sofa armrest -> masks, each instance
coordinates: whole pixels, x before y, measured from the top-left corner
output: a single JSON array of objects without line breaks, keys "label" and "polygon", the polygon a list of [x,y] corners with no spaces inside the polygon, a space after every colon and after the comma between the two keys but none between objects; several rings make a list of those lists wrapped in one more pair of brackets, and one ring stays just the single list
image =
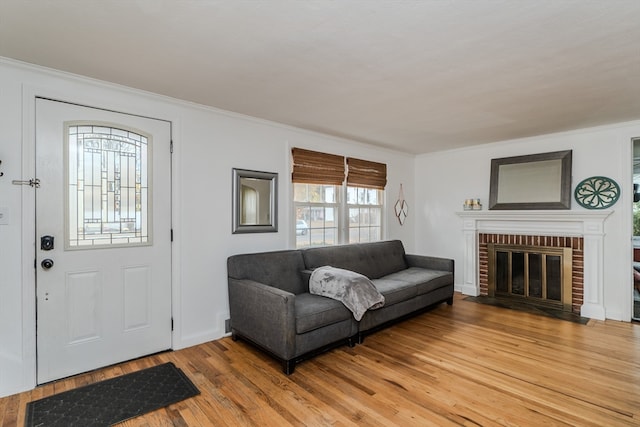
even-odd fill
[{"label": "sofa armrest", "polygon": [[257,344],[264,347],[283,359],[291,359],[295,354],[295,336],[296,332],[295,317],[295,294],[253,280],[228,278],[230,314],[232,332],[236,332]]},{"label": "sofa armrest", "polygon": [[435,270],[454,272],[454,260],[452,259],[442,258],[429,256],[415,255],[406,254],[405,259],[409,267],[416,267],[428,269]]}]

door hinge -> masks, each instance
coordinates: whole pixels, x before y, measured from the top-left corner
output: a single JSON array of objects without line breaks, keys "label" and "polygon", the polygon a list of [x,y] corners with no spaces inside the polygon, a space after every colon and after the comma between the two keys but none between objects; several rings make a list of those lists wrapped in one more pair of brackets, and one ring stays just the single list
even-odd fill
[{"label": "door hinge", "polygon": [[171,229],[170,234],[170,241],[173,242],[174,238],[174,233],[173,229]]},{"label": "door hinge", "polygon": [[173,153],[174,144],[173,141],[170,141],[170,153]]},{"label": "door hinge", "polygon": [[175,330],[174,329],[174,321],[172,317],[171,319],[171,331]]}]

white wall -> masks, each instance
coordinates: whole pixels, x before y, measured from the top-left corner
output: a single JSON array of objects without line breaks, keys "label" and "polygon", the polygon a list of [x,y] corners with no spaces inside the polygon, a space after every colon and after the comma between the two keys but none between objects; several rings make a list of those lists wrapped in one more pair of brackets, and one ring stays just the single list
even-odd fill
[{"label": "white wall", "polygon": [[[461,211],[464,200],[468,198],[480,198],[484,209],[488,208],[491,159],[512,156],[573,149],[572,191],[579,182],[591,176],[605,176],[613,179],[621,186],[621,197],[611,209],[615,212],[605,221],[604,254],[605,258],[604,273],[604,302],[607,318],[627,321],[631,319],[632,293],[631,261],[632,257],[631,239],[632,235],[632,138],[640,136],[640,121],[510,141],[419,156],[416,159],[416,183],[420,183],[420,189],[417,193],[416,251],[420,253],[432,253],[456,259],[456,284],[462,285],[463,245],[462,220],[454,213]],[[572,192],[572,210],[585,210],[574,201]]]},{"label": "white wall", "polygon": [[[290,202],[290,148],[294,146],[386,163],[388,167],[386,237],[401,239],[410,253],[415,248],[414,229],[416,216],[412,210],[402,228],[392,212],[401,182],[410,207],[415,206],[411,196],[414,190],[414,157],[401,153],[200,106],[0,58],[0,169],[4,174],[0,181],[0,252],[0,396],[30,389],[35,385],[35,311],[34,188],[11,185],[12,180],[34,177],[34,96],[42,96],[172,121],[174,146],[173,173],[173,309],[174,323],[173,348],[177,349],[222,337],[224,333],[224,321],[228,316],[226,259],[230,254],[287,248],[294,246],[293,208]],[[231,180],[233,167],[279,173],[279,231],[275,233],[232,235],[231,230]]]},{"label": "white wall", "polygon": [[[586,177],[600,174],[615,179],[622,188],[622,195],[605,225],[605,304],[607,318],[629,320],[631,311],[631,138],[640,136],[640,122],[563,133],[414,157],[401,153],[200,106],[0,58],[0,171],[5,173],[0,182],[0,247],[0,396],[32,388],[35,384],[35,350],[34,189],[11,185],[12,180],[34,177],[34,99],[36,95],[169,120],[173,123],[174,154],[173,173],[173,219],[175,235],[173,250],[173,312],[175,327],[172,346],[176,349],[223,337],[224,320],[228,317],[226,259],[231,254],[293,247],[295,236],[293,232],[289,156],[290,148],[294,146],[386,163],[388,167],[386,237],[402,239],[408,252],[451,257],[457,261],[456,281],[462,283],[462,221],[457,215],[465,198],[481,198],[486,210],[489,193],[490,158],[573,149],[573,186]],[[279,173],[279,233],[231,235],[231,171],[233,167]],[[410,214],[401,227],[392,211],[402,182]],[[573,202],[573,209],[582,209]]]}]

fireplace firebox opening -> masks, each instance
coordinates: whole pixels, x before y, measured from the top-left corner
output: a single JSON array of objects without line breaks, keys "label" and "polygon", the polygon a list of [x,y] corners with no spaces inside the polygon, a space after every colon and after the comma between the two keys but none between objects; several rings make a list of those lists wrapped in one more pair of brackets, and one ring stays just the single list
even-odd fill
[{"label": "fireplace firebox opening", "polygon": [[509,245],[489,243],[487,247],[488,251],[488,297],[503,297],[524,300],[530,303],[556,307],[568,312],[572,312],[572,247],[555,247],[516,245]]}]

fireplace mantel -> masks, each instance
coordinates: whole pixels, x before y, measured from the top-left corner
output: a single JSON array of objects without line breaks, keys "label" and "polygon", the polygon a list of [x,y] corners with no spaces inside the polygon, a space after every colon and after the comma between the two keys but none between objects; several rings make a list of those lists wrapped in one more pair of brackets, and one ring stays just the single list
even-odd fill
[{"label": "fireplace mantel", "polygon": [[466,211],[456,213],[462,218],[465,244],[463,270],[463,284],[459,290],[464,294],[476,296],[480,295],[478,259],[478,233],[583,237],[584,241],[584,302],[581,308],[581,316],[605,320],[605,310],[603,302],[604,286],[603,268],[604,264],[603,250],[604,230],[604,221],[614,211],[610,210],[584,211],[541,211],[537,210],[509,211],[493,211]]}]

